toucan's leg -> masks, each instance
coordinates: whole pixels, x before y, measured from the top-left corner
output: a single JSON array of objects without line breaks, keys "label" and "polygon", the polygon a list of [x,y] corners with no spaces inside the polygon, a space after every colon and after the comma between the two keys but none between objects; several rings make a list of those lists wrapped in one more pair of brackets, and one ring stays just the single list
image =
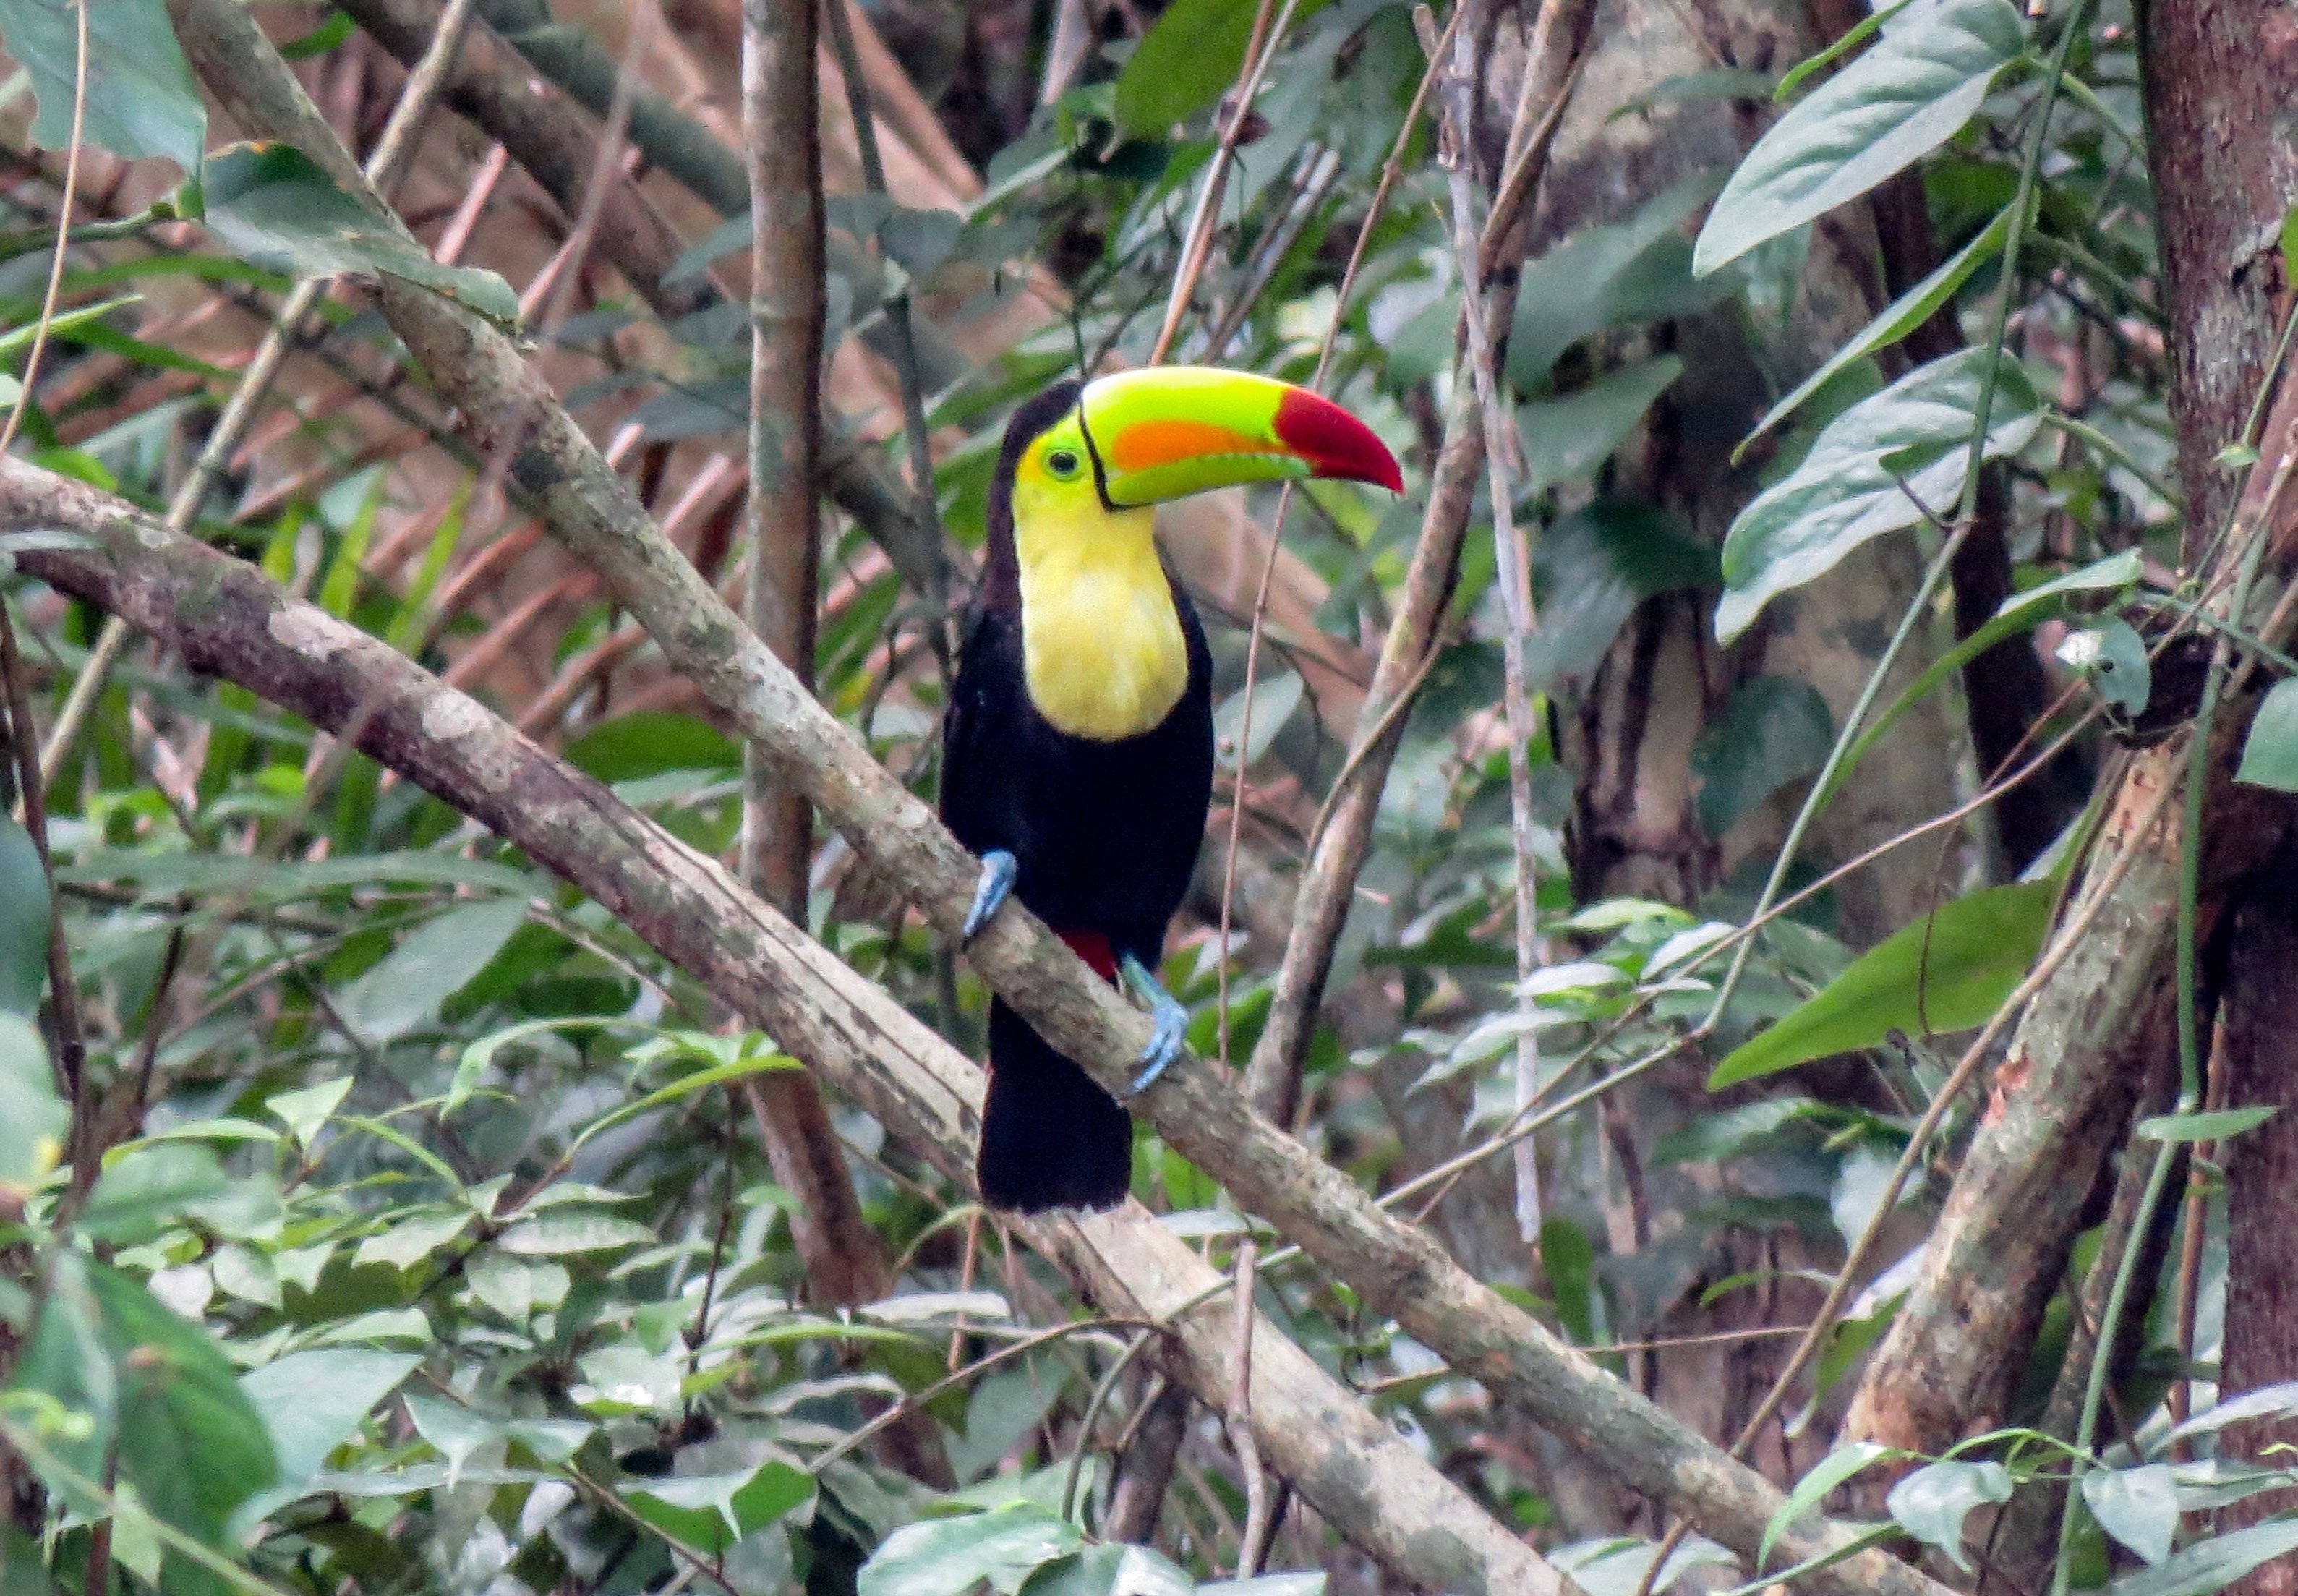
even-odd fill
[{"label": "toucan's leg", "polygon": [[1154,1028],[1153,1038],[1137,1060],[1144,1067],[1125,1095],[1128,1097],[1139,1093],[1153,1083],[1180,1052],[1189,1013],[1133,955],[1126,954],[1119,965],[1126,984],[1149,1006]]},{"label": "toucan's leg", "polygon": [[961,931],[961,945],[969,942],[982,930],[1009,897],[1018,872],[1018,861],[1011,851],[996,848],[982,855],[983,867],[970,909]]}]

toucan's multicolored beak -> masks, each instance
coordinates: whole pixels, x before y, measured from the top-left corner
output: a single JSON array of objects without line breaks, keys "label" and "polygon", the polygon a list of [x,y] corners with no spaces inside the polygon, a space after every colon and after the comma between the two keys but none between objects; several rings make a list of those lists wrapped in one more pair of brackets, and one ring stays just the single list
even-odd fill
[{"label": "toucan's multicolored beak", "polygon": [[1392,453],[1368,427],[1340,407],[1302,388],[1252,373],[1205,367],[1158,367],[1112,374],[1087,385],[1078,409],[1107,500],[1117,507],[1145,506],[1214,489],[1292,478],[1318,477],[1360,481],[1401,492],[1401,473]]}]

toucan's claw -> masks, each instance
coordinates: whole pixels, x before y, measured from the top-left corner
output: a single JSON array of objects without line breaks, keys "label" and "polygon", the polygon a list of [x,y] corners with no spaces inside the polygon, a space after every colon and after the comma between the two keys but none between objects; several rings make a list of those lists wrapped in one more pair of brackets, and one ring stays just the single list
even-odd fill
[{"label": "toucan's claw", "polygon": [[983,868],[960,936],[960,946],[971,942],[1008,898],[1018,873],[1018,862],[1013,852],[996,848],[982,855]]},{"label": "toucan's claw", "polygon": [[1144,1066],[1124,1096],[1128,1098],[1144,1091],[1157,1079],[1180,1053],[1189,1017],[1187,1010],[1166,990],[1155,977],[1135,957],[1128,954],[1120,961],[1120,972],[1128,986],[1149,1006],[1153,1026],[1153,1038],[1137,1060]]}]

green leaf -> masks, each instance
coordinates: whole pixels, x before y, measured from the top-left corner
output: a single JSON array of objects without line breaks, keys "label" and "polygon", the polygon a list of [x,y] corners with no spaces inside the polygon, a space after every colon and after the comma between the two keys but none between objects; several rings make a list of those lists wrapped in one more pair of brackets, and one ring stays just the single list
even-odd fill
[{"label": "green leaf", "polygon": [[1836,1488],[1873,1464],[1904,1455],[1898,1450],[1861,1441],[1837,1448],[1806,1474],[1768,1522],[1758,1546],[1756,1572],[1764,1572],[1777,1537],[1799,1518],[1818,1507]]},{"label": "green leaf", "polygon": [[1610,371],[1586,386],[1559,398],[1528,402],[1519,407],[1518,417],[1524,446],[1525,477],[1518,491],[1524,496],[1538,495],[1555,486],[1589,475],[1603,465],[1633,431],[1654,402],[1682,374],[1684,364],[1679,356],[1668,354]]},{"label": "green leaf", "polygon": [[2082,674],[2102,699],[2132,716],[2143,712],[2151,695],[2152,675],[2146,644],[2134,628],[2119,618],[2110,618],[2096,625],[2076,631],[2063,640],[2056,651],[2058,659]]},{"label": "green leaf", "polygon": [[590,729],[566,747],[566,760],[599,781],[611,784],[680,770],[738,768],[741,761],[739,747],[715,728],[691,716],[659,712],[638,712],[607,721]]},{"label": "green leaf", "polygon": [[2178,1426],[2157,1444],[2157,1450],[2171,1442],[2212,1433],[2236,1423],[2298,1412],[2298,1380],[2258,1388],[2221,1402]]},{"label": "green leaf", "polygon": [[52,920],[51,900],[46,877],[37,846],[29,833],[0,805],[0,1013],[35,1019],[45,989]]},{"label": "green leaf", "polygon": [[137,1145],[103,1169],[78,1221],[78,1228],[91,1238],[117,1245],[131,1245],[152,1238],[180,1220],[186,1207],[227,1189],[232,1184],[215,1152],[203,1145],[169,1142]]},{"label": "green leaf", "polygon": [[983,1579],[1006,1596],[1014,1596],[1037,1567],[1080,1550],[1083,1536],[1076,1525],[1031,1502],[1019,1502],[993,1511],[909,1524],[888,1537],[858,1572],[858,1596],[961,1596]]},{"label": "green leaf", "polygon": [[2170,1465],[2155,1462],[2129,1469],[2089,1471],[2081,1476],[2080,1488],[2085,1501],[2102,1528],[2151,1565],[2162,1565],[2170,1555],[2180,1512],[2177,1486]]},{"label": "green leaf", "polygon": [[613,1215],[582,1211],[553,1211],[517,1221],[497,1238],[496,1245],[505,1253],[523,1256],[552,1256],[615,1249],[649,1244],[659,1238],[648,1226]]},{"label": "green leaf", "polygon": [[407,937],[392,954],[359,977],[338,1000],[343,1020],[368,1043],[379,1045],[392,1041],[435,1016],[441,1005],[485,967],[525,922],[528,906],[523,899],[505,899],[463,905],[433,919]]},{"label": "green leaf", "polygon": [[[87,48],[83,137],[126,161],[156,156],[172,161],[191,179],[199,175],[206,129],[204,105],[195,79],[178,44],[163,0],[105,0],[87,5]],[[0,29],[8,54],[26,69],[38,103],[30,137],[34,144],[60,152],[71,143],[80,7],[70,0],[0,0]]]},{"label": "green leaf", "polygon": [[[1042,1567],[1023,1586],[1023,1596],[1196,1596],[1201,1589],[1186,1571],[1150,1547],[1126,1544],[1102,1544],[1087,1547],[1074,1557]],[[1259,1581],[1232,1582],[1229,1588],[1240,1596]],[[1252,1596],[1294,1596],[1293,1592],[1263,1587]],[[1297,1596],[1318,1596],[1324,1575],[1316,1575],[1317,1587],[1300,1591]]]},{"label": "green leaf", "polygon": [[[1138,136],[1162,136],[1170,127],[1213,106],[1237,80],[1250,40],[1255,8],[1248,0],[1177,0],[1154,22],[1135,49],[1115,85],[1114,112],[1120,128]],[[1294,15],[1296,29],[1321,8],[1326,0],[1302,0]]]},{"label": "green leaf", "polygon": [[1806,81],[1864,45],[1881,28],[1905,12],[1914,0],[1897,0],[1859,21],[1830,45],[1795,65],[1783,74],[1770,93],[1776,103],[1784,105],[1792,100]]},{"label": "green leaf", "polygon": [[1594,671],[1639,602],[1661,593],[1715,585],[1719,579],[1715,553],[1691,539],[1682,521],[1660,507],[1616,499],[1601,499],[1557,520],[1542,532],[1534,547],[1534,579],[1540,624],[1525,645],[1527,681],[1536,691],[1549,691],[1566,678],[1583,678]]},{"label": "green leaf", "polygon": [[27,1194],[56,1165],[70,1121],[70,1110],[58,1096],[45,1044],[30,1021],[14,1013],[0,1013],[0,1189]]},{"label": "green leaf", "polygon": [[2236,780],[2286,792],[2298,791],[2298,678],[2287,678],[2276,683],[2261,703],[2248,732]]},{"label": "green leaf", "polygon": [[[1690,246],[1679,229],[1717,190],[1723,174],[1711,172],[1687,178],[1658,194],[1624,222],[1588,228],[1524,267],[1508,352],[1507,379],[1521,393],[1542,389],[1558,358],[1573,344],[1618,325],[1693,313],[1728,297],[1735,290],[1728,281],[1697,285],[1690,274]],[[1447,303],[1435,308],[1442,343],[1437,360],[1450,357],[1455,313]]]},{"label": "green leaf", "polygon": [[2149,1117],[2140,1122],[2136,1131],[2139,1138],[2162,1142],[2186,1143],[2223,1140],[2246,1132],[2263,1123],[2278,1112],[2278,1105],[2268,1104],[2218,1111]]},{"label": "green leaf", "polygon": [[1962,1544],[1964,1521],[1974,1508],[2007,1501],[2014,1486],[2008,1470],[1997,1461],[1945,1460],[1926,1465],[1893,1485],[1885,1503],[1893,1518],[1917,1539],[1940,1551],[1961,1570],[1970,1569]]},{"label": "green leaf", "polygon": [[280,1121],[300,1145],[309,1151],[319,1129],[341,1106],[354,1081],[348,1076],[292,1091],[275,1094],[265,1101],[264,1111]]},{"label": "green leaf", "polygon": [[[1727,642],[1744,632],[1772,597],[1823,575],[1864,542],[1922,521],[1925,507],[1941,517],[1952,515],[1967,463],[1962,451],[1972,434],[1979,393],[1992,351],[1968,348],[1911,372],[1889,387],[1857,404],[1824,427],[1798,469],[1756,498],[1732,524],[1722,554],[1725,591],[1715,611],[1715,634]],[[1991,458],[2022,449],[2039,426],[2039,401],[2021,367],[2005,356],[1992,401],[1985,453]]]},{"label": "green leaf", "polygon": [[815,1489],[813,1476],[786,1462],[770,1459],[750,1473],[654,1478],[624,1484],[617,1489],[637,1515],[666,1534],[714,1558],[724,1555],[736,1542],[778,1519],[811,1499]]},{"label": "green leaf", "polygon": [[92,1421],[86,1435],[56,1447],[60,1460],[90,1478],[101,1478],[108,1449],[116,1458],[120,1475],[155,1518],[211,1545],[223,1544],[227,1523],[240,1503],[274,1483],[277,1466],[269,1434],[221,1352],[203,1329],[168,1311],[136,1279],[72,1249],[55,1253],[50,1290],[16,1381],[20,1389],[41,1390]]},{"label": "green leaf", "polygon": [[1563,1216],[1550,1216],[1541,1226],[1541,1256],[1560,1321],[1572,1340],[1584,1345],[1595,1341],[1596,1303],[1594,1276],[1595,1253],[1591,1244],[1578,1225]]},{"label": "green leaf", "polygon": [[2046,881],[1989,888],[1947,904],[1937,912],[1900,930],[1856,961],[1833,982],[1721,1061],[1708,1079],[1709,1090],[1718,1089],[1823,1057],[1880,1045],[1895,1030],[1914,1036],[1966,1029],[1983,1023],[2018,985],[2040,948],[2059,887]]},{"label": "green leaf", "polygon": [[1743,159],[1711,211],[1695,248],[1694,272],[1704,277],[1760,244],[1867,192],[1953,136],[1980,108],[2003,69],[2023,52],[2027,29],[2010,0],[1919,0],[1883,29],[1878,42],[1845,70],[1789,110]]},{"label": "green leaf", "polygon": [[[1255,684],[1251,698],[1251,744],[1243,750],[1242,764],[1249,767],[1262,757],[1301,706],[1306,688],[1299,673],[1287,671],[1266,677]],[[1233,769],[1239,765],[1239,741],[1244,731],[1247,696],[1242,690],[1228,698],[1217,709],[1214,719],[1216,745],[1223,765]]]},{"label": "green leaf", "polygon": [[277,1460],[279,1478],[276,1486],[250,1501],[236,1516],[236,1528],[294,1499],[322,1469],[329,1454],[358,1434],[361,1422],[420,1364],[420,1354],[359,1347],[332,1347],[294,1352],[247,1372],[238,1380],[241,1392],[263,1421]]},{"label": "green leaf", "polygon": [[1756,440],[1800,408],[1814,393],[1854,363],[1899,343],[1946,305],[1975,270],[2002,251],[2007,238],[2013,212],[2007,208],[1953,257],[1898,298],[1766,413],[1733,452],[1735,460]]},{"label": "green leaf", "polygon": [[2105,1596],[2211,1596],[2271,1559],[2298,1550],[2298,1518],[2284,1517],[2196,1543],[2170,1557],[2158,1566],[2123,1575],[2108,1584]]},{"label": "green leaf", "polygon": [[1708,837],[1719,838],[1779,790],[1821,769],[1835,740],[1835,728],[1826,699],[1806,682],[1766,674],[1745,682],[1735,691],[1723,715],[1702,731],[1690,753],[1690,768],[1702,783],[1693,803],[1697,817]]},{"label": "green leaf", "polygon": [[206,167],[206,226],[231,251],[252,264],[304,277],[391,277],[428,288],[500,325],[514,326],[519,318],[517,296],[499,274],[479,269],[440,266],[417,242],[369,212],[304,153],[288,144],[234,145],[211,156]]},{"label": "green leaf", "polygon": [[572,1146],[578,1148],[608,1129],[706,1088],[766,1072],[803,1067],[796,1058],[778,1053],[755,1053],[689,1074],[596,1120],[577,1134]]}]

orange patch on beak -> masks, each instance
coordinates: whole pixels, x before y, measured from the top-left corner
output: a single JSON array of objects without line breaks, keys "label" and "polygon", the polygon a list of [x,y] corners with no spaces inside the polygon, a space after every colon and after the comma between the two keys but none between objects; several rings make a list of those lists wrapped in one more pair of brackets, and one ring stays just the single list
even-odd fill
[{"label": "orange patch on beak", "polygon": [[1141,420],[1123,427],[1110,442],[1109,463],[1120,472],[1133,472],[1207,456],[1244,454],[1291,454],[1288,449],[1210,422],[1184,418]]}]

